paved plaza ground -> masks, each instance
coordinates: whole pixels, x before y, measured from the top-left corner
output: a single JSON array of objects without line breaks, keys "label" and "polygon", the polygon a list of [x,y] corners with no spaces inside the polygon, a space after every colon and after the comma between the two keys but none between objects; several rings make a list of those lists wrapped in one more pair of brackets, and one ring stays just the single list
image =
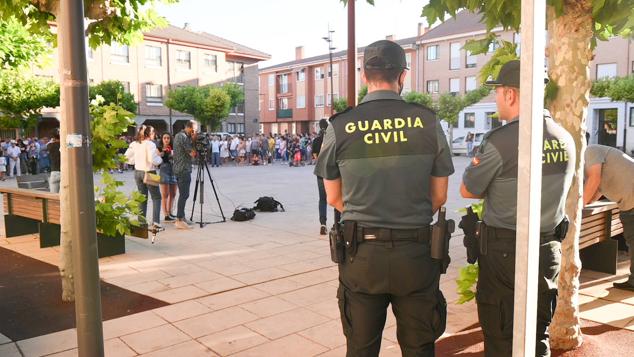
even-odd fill
[{"label": "paved plaza ground", "polygon": [[[327,238],[319,235],[316,180],[312,173],[313,166],[294,168],[277,164],[263,167],[223,167],[212,172],[227,222],[209,225],[189,231],[178,231],[169,223],[153,245],[149,240],[126,238],[126,254],[100,259],[100,277],[110,283],[170,303],[169,306],[103,322],[106,356],[130,356],[345,356],[345,341],[341,329],[336,297],[337,267],[330,261]],[[634,293],[611,289],[611,282],[625,276],[625,266],[621,265],[617,277],[594,272],[583,272],[580,302],[585,319],[634,330]],[[452,264],[441,280],[441,288],[448,301],[448,323],[445,337],[458,332],[478,321],[474,302],[458,306],[455,282],[459,269],[467,263],[461,235],[457,233],[451,243]],[[76,356],[76,330],[71,329],[21,341],[12,341],[0,334],[0,356]],[[55,265],[59,262],[59,247],[40,249],[35,235],[13,238],[0,237],[0,246]],[[284,204],[286,212],[258,213],[253,221],[233,222],[228,219],[236,206],[251,206],[259,196],[273,196]],[[470,202],[459,198],[458,186],[468,159],[455,157],[456,173],[451,178],[447,207],[450,217],[458,218],[457,210]],[[390,312],[384,331],[381,356],[400,356],[396,335],[395,319]],[[215,221],[220,220],[218,206],[209,185],[205,190],[204,220]],[[114,174],[126,182],[125,190],[134,190],[132,173]],[[15,186],[15,180],[0,183],[4,186]]]}]

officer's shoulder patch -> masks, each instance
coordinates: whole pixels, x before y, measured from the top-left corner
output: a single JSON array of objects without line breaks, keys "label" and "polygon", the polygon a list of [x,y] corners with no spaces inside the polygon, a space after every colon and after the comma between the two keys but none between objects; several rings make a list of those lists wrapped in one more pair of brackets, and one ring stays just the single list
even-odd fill
[{"label": "officer's shoulder patch", "polygon": [[331,116],[328,120],[330,122],[334,121],[338,116],[347,112],[354,108],[350,106],[346,108],[346,109]]}]

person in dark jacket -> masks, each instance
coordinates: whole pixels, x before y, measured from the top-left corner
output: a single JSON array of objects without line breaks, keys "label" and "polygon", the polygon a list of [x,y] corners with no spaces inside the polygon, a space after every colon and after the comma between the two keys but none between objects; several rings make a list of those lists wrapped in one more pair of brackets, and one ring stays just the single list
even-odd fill
[{"label": "person in dark jacket", "polygon": [[[317,182],[319,197],[319,213],[320,231],[320,235],[327,235],[327,206],[326,193],[323,180],[323,177],[317,176]],[[328,121],[325,119],[321,119],[319,123],[320,131],[316,138],[313,140],[311,149],[314,160],[317,160],[320,152],[326,130],[328,126]],[[340,219],[340,212],[334,209],[335,221],[337,223]]]}]

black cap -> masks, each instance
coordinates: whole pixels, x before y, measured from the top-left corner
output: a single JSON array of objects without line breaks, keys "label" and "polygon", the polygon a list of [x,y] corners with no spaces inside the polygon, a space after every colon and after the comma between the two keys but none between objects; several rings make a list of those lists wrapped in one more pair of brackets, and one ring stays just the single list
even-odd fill
[{"label": "black cap", "polygon": [[[501,69],[496,80],[485,81],[485,85],[498,86],[505,86],[509,87],[520,88],[520,60],[513,60],[504,64]],[[545,72],[544,80],[544,84],[548,84],[549,80]]]},{"label": "black cap", "polygon": [[379,40],[367,46],[364,51],[364,69],[376,70],[391,69],[408,69],[406,59],[405,53],[402,47],[393,41],[385,40]]},{"label": "black cap", "polygon": [[497,86],[505,86],[519,88],[520,86],[520,60],[513,60],[504,64],[500,70],[497,79],[484,82],[486,85]]},{"label": "black cap", "polygon": [[323,118],[321,120],[320,118],[319,125],[320,129],[324,130],[327,129],[328,125],[328,120]]}]

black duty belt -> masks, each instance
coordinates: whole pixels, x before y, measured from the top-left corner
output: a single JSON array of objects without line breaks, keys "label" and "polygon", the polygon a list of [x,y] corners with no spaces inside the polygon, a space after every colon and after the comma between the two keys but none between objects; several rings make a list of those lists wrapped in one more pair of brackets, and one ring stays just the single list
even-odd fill
[{"label": "black duty belt", "polygon": [[[515,239],[517,232],[514,230],[502,228],[487,226],[487,232],[488,236],[501,239]],[[555,230],[548,232],[540,232],[540,243],[546,243],[555,240],[562,241],[555,235]]]},{"label": "black duty belt", "polygon": [[431,234],[430,227],[426,225],[426,227],[415,229],[399,229],[379,228],[357,227],[357,232],[356,236],[357,242],[370,241],[406,241],[429,242]]}]

